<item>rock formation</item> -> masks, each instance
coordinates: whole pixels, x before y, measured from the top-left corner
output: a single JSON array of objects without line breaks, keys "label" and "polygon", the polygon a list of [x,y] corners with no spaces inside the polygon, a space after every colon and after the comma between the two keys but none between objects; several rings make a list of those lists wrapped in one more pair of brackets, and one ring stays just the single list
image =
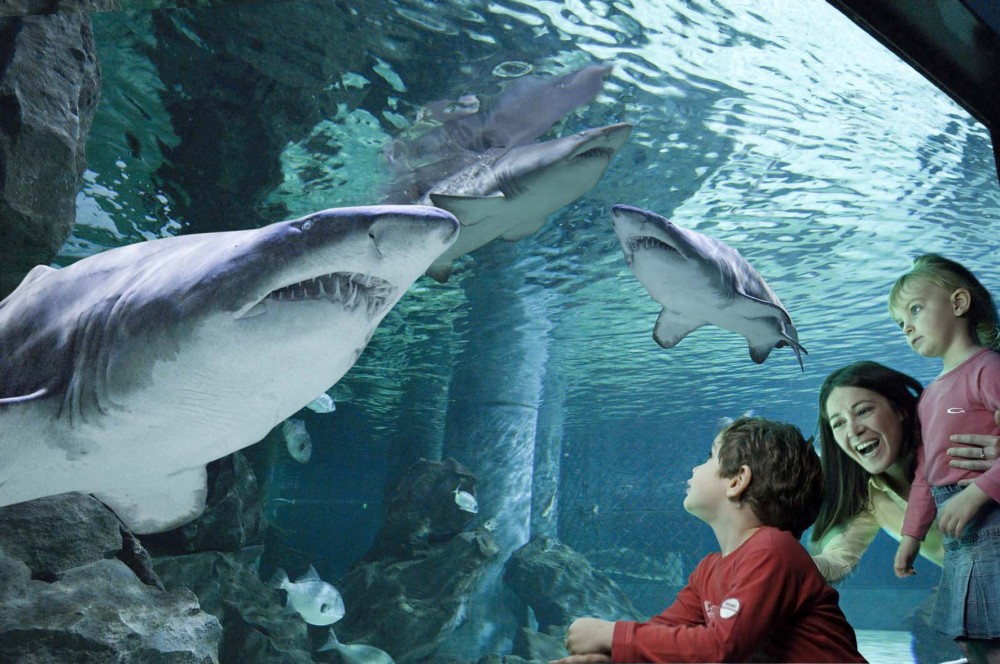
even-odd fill
[{"label": "rock formation", "polygon": [[89,13],[0,19],[0,238],[0,299],[10,292],[34,265],[51,263],[75,224],[76,200],[85,167],[85,144],[99,98],[100,77]]}]

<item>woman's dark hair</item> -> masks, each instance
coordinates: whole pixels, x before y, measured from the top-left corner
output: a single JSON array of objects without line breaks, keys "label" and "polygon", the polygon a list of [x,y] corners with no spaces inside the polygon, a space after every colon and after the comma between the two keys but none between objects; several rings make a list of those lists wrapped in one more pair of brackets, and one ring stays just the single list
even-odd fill
[{"label": "woman's dark hair", "polygon": [[831,392],[838,387],[862,388],[881,395],[888,401],[894,412],[902,416],[903,439],[900,446],[899,459],[908,480],[912,481],[915,472],[917,449],[920,443],[916,406],[923,388],[917,380],[908,375],[872,361],[862,361],[841,368],[831,373],[825,380],[820,390],[818,423],[821,457],[826,495],[813,529],[811,539],[818,542],[829,530],[862,512],[869,504],[868,482],[871,476],[858,463],[848,457],[836,443],[826,408]]}]

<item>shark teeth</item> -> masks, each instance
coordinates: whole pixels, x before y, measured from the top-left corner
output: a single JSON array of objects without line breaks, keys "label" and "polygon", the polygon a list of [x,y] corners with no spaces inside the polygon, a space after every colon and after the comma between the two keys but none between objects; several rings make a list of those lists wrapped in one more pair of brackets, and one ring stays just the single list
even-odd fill
[{"label": "shark teeth", "polygon": [[662,249],[674,251],[672,247],[666,243],[654,237],[648,236],[636,236],[629,239],[627,243],[629,252],[633,254],[640,250],[647,249]]},{"label": "shark teeth", "polygon": [[[387,308],[397,289],[388,282],[373,276],[357,273],[331,273],[285,286],[269,293],[265,301],[289,302],[308,301],[322,299],[341,305],[349,310],[353,311],[359,307],[364,306],[368,315],[373,316]],[[252,308],[249,313],[254,313]]]},{"label": "shark teeth", "polygon": [[577,155],[573,158],[598,158],[610,161],[610,159],[615,155],[615,150],[608,147],[592,147]]}]

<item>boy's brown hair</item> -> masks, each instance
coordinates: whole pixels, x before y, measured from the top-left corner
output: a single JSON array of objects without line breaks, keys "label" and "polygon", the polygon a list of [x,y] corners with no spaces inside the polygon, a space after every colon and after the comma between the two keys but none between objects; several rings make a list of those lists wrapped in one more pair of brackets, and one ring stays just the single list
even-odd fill
[{"label": "boy's brown hair", "polygon": [[718,455],[721,476],[725,478],[735,477],[744,464],[751,469],[751,481],[740,497],[741,503],[747,503],[762,523],[791,532],[797,539],[815,521],[823,501],[823,479],[821,463],[810,439],[806,440],[797,426],[756,417],[741,417],[728,426],[719,434],[720,440]]}]

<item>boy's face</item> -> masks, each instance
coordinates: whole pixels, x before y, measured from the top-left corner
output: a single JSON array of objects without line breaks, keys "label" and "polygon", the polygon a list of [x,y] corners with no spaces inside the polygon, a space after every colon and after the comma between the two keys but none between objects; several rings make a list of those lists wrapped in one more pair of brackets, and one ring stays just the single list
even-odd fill
[{"label": "boy's face", "polygon": [[728,500],[726,493],[732,479],[721,477],[718,456],[718,452],[721,446],[721,437],[716,437],[712,445],[709,458],[703,463],[693,468],[683,505],[686,511],[705,521],[711,521],[721,505],[727,504]]}]

